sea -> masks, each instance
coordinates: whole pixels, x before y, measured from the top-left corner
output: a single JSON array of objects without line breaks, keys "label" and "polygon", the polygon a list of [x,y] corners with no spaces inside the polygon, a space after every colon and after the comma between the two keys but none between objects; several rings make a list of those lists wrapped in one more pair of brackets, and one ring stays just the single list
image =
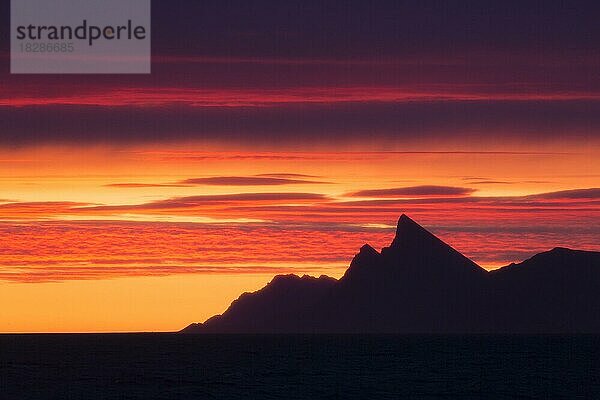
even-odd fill
[{"label": "sea", "polygon": [[511,399],[600,399],[600,336],[497,336],[475,335],[466,336],[392,335],[193,335],[171,334],[50,334],[46,335],[0,335],[0,400],[47,399]]}]

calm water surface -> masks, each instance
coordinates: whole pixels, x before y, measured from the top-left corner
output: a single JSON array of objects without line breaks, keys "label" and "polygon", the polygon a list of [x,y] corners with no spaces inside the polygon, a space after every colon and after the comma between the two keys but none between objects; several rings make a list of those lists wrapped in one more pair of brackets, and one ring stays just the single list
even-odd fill
[{"label": "calm water surface", "polygon": [[255,336],[233,335],[189,336],[170,334],[100,334],[96,335],[0,335],[0,399],[326,399],[424,399],[457,398],[467,399],[560,398],[600,399],[600,336],[425,336],[327,335],[317,336],[291,335]]}]

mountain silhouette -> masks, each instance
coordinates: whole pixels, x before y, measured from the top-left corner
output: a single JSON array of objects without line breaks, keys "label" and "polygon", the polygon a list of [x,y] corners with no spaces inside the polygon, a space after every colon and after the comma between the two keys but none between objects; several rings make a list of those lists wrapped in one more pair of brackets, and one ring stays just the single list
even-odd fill
[{"label": "mountain silhouette", "polygon": [[395,237],[390,245],[379,252],[367,244],[362,247],[343,276],[338,280],[324,276],[318,278],[292,275],[277,276],[260,291],[242,294],[223,314],[184,328],[183,333],[573,333],[600,332],[600,253],[557,248],[537,255],[521,263],[488,272],[403,214],[399,219]]}]

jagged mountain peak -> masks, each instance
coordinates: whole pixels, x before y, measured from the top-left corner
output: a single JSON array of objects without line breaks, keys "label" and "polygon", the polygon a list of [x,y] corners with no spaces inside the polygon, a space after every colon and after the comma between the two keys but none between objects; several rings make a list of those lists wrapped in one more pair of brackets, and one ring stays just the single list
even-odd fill
[{"label": "jagged mountain peak", "polygon": [[389,247],[382,248],[381,254],[368,244],[363,245],[352,261],[342,280],[346,282],[351,281],[360,281],[381,280],[392,281],[406,278],[406,274],[436,281],[441,281],[465,278],[467,276],[477,279],[487,274],[485,270],[447,244],[403,213],[398,221],[395,237]]},{"label": "jagged mountain peak", "polygon": [[364,244],[360,249],[359,254],[364,254],[379,255],[379,254],[372,246],[368,244]]},{"label": "jagged mountain peak", "polygon": [[367,244],[362,246],[342,278],[338,280],[324,276],[317,278],[307,276],[281,275],[256,292],[243,294],[222,314],[211,318],[203,324],[191,324],[184,332],[196,333],[437,333],[515,333],[600,332],[600,300],[597,294],[600,287],[600,253],[559,248],[538,254],[523,262],[489,273],[405,215],[399,218],[395,237],[391,245],[379,252]]},{"label": "jagged mountain peak", "polygon": [[360,249],[359,253],[355,255],[349,267],[346,271],[342,279],[343,280],[347,280],[353,277],[358,277],[361,279],[374,273],[372,269],[377,267],[380,263],[381,254],[371,246],[369,244],[365,244]]},{"label": "jagged mountain peak", "polygon": [[417,243],[430,242],[430,243],[445,244],[445,243],[433,234],[406,215],[402,214],[398,221],[397,225],[395,238],[390,246],[391,248],[398,247],[407,244],[413,245]]},{"label": "jagged mountain peak", "polygon": [[403,213],[398,221],[395,237],[389,247],[384,248],[381,253],[388,263],[398,267],[415,269],[422,273],[439,273],[441,277],[450,273],[467,274],[475,272],[479,275],[484,276],[487,272],[471,260],[433,234]]},{"label": "jagged mountain peak", "polygon": [[398,220],[397,226],[396,235],[401,234],[404,232],[409,232],[410,230],[421,231],[425,230],[424,228],[412,219],[405,214],[402,214]]}]

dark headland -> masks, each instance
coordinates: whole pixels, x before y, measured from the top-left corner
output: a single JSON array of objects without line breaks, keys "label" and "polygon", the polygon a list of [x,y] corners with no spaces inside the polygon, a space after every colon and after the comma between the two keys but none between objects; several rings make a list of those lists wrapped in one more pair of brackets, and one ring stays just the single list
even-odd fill
[{"label": "dark headland", "polygon": [[187,333],[430,333],[600,333],[600,252],[581,251],[559,248],[538,254],[523,262],[488,272],[403,214],[399,219],[394,241],[380,252],[365,244],[352,261],[344,276],[338,280],[324,276],[317,278],[306,276],[278,275],[260,291],[242,294],[222,315],[214,316],[203,323],[191,324],[180,332]]}]

